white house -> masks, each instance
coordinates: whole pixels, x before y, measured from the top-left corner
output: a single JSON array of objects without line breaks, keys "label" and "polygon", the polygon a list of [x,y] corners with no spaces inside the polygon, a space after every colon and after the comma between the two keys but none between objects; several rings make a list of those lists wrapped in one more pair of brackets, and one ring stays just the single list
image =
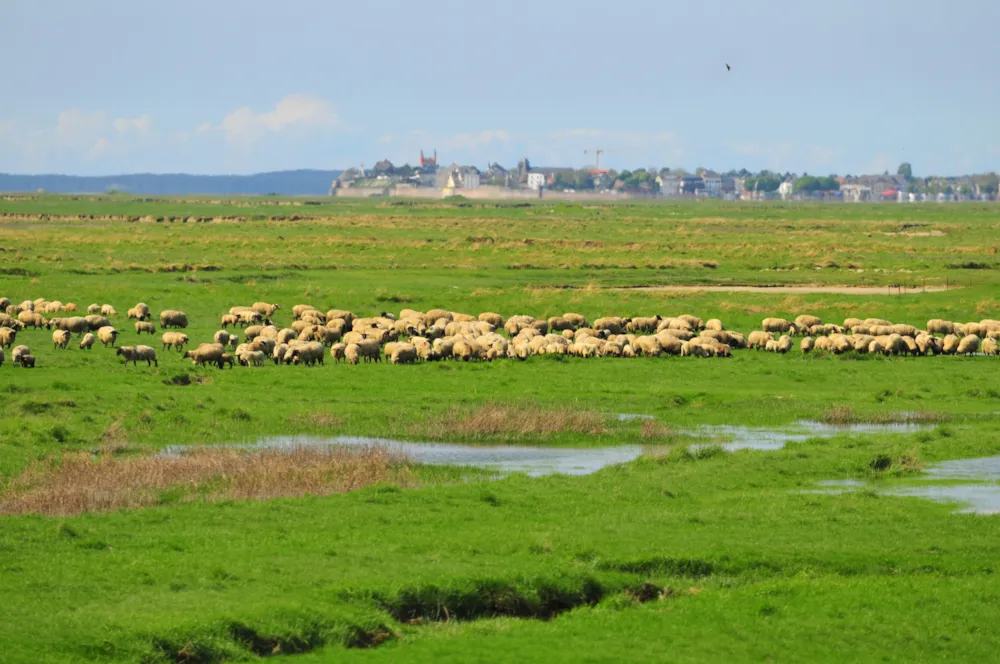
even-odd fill
[{"label": "white house", "polygon": [[658,183],[660,187],[660,192],[662,196],[676,197],[680,195],[681,191],[681,178],[674,175],[666,175],[658,177]]},{"label": "white house", "polygon": [[545,175],[542,173],[536,173],[530,172],[527,176],[527,185],[529,189],[536,190],[542,189],[545,185]]},{"label": "white house", "polygon": [[460,173],[462,189],[473,190],[480,188],[480,174],[473,170],[466,170]]},{"label": "white house", "polygon": [[714,197],[720,196],[722,191],[722,176],[712,171],[706,171],[701,175],[704,183],[704,195]]}]

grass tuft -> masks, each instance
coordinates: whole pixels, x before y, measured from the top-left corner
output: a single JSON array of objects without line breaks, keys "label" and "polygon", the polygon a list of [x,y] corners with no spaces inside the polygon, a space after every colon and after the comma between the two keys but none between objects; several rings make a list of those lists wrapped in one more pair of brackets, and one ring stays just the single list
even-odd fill
[{"label": "grass tuft", "polygon": [[139,508],[167,502],[189,502],[194,500],[263,499],[342,493],[381,483],[410,485],[412,476],[403,464],[404,458],[377,446],[360,451],[333,449],[296,448],[290,451],[268,450],[252,453],[229,449],[201,449],[174,456],[123,457],[104,454],[95,459],[88,453],[75,453],[31,465],[18,477],[12,480],[0,495],[0,514],[35,513],[49,515],[65,515]]},{"label": "grass tuft", "polygon": [[600,435],[608,432],[608,424],[606,416],[593,411],[579,411],[566,408],[548,409],[532,406],[509,405],[494,403],[490,403],[470,411],[452,407],[442,416],[423,426],[423,434],[436,438],[460,438],[470,440],[480,439],[514,441],[524,438],[534,438],[566,433],[589,435]]}]

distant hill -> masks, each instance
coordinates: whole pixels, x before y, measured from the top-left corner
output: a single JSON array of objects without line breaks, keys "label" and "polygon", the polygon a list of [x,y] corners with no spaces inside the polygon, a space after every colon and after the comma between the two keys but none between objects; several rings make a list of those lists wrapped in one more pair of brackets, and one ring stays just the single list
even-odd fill
[{"label": "distant hill", "polygon": [[102,193],[114,190],[134,194],[159,195],[210,194],[237,194],[258,195],[275,194],[291,196],[307,195],[318,196],[327,194],[332,181],[340,175],[341,171],[325,170],[293,170],[244,175],[136,174],[109,176],[79,176],[48,174],[38,175],[16,175],[0,173],[0,192],[34,192],[41,189],[49,193]]}]

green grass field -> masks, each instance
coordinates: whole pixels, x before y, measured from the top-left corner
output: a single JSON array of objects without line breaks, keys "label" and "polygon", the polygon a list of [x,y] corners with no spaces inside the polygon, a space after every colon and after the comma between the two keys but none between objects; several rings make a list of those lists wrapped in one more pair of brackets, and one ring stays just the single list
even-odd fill
[{"label": "green grass field", "polygon": [[[163,491],[149,508],[70,515],[0,515],[0,661],[212,662],[270,657],[292,661],[984,661],[994,657],[1000,589],[995,577],[998,517],[954,513],[956,506],[886,495],[875,489],[907,483],[934,462],[1000,454],[1000,363],[989,357],[894,358],[737,352],[731,360],[683,358],[587,359],[552,357],[469,363],[207,369],[161,351],[159,367],[124,367],[109,348],[53,350],[49,330],[20,333],[39,360],[34,370],[0,366],[0,505],[39,467],[55,469],[63,456],[83,452],[126,464],[174,444],[244,443],[287,434],[376,436],[408,440],[580,447],[646,444],[643,458],[587,476],[495,477],[469,470],[414,466],[354,492],[263,500],[209,499],[213,486]],[[362,316],[407,308],[536,315],[697,315],[748,333],[766,316],[877,317],[923,326],[929,318],[969,321],[1000,317],[1000,207],[988,205],[494,204],[455,202],[231,200],[40,196],[0,200],[0,297],[114,304],[123,345],[140,342],[123,313],[136,302],[188,312],[192,342],[208,341],[228,307],[260,300],[281,303],[275,324],[288,325],[294,303],[349,309]],[[780,451],[686,452],[691,432],[703,424],[774,426],[845,414],[863,423],[912,418],[924,423],[919,431],[848,434],[793,444]],[[659,291],[632,287],[727,285],[843,286],[838,293]],[[809,492],[828,479],[864,479],[872,488],[842,493]],[[510,413],[510,425],[482,424],[490,409]],[[950,290],[889,295],[895,285]],[[618,413],[647,413],[654,421],[618,421]],[[879,287],[878,295],[850,293],[853,286]]]}]

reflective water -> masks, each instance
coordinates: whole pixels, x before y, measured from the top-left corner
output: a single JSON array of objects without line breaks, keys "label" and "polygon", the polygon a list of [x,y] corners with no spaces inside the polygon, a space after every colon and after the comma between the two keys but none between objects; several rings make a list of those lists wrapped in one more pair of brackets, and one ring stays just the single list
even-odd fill
[{"label": "reflective water", "polygon": [[[249,449],[290,449],[306,446],[339,447],[364,447],[376,445],[404,455],[418,464],[480,467],[502,473],[524,473],[530,476],[540,476],[552,474],[583,475],[593,473],[608,466],[630,462],[643,454],[647,448],[640,445],[624,445],[595,448],[567,448],[512,445],[475,445],[428,442],[411,442],[369,437],[349,436],[324,437],[312,436],[285,436],[265,439],[257,443],[236,446]],[[679,430],[678,434],[714,442],[691,445],[692,450],[714,444],[731,451],[746,449],[777,450],[787,444],[817,437],[831,437],[842,434],[903,433],[919,430],[920,425],[855,425],[838,427],[815,422],[802,421],[780,429],[761,427],[727,426],[702,426]],[[191,446],[174,446],[166,449],[166,454],[176,454]],[[623,414],[619,418],[646,419],[652,416]]]},{"label": "reflective water", "polygon": [[[924,498],[940,502],[956,503],[964,506],[956,512],[983,515],[1000,514],[1000,456],[954,460],[938,463],[925,470],[920,479],[910,485],[886,487],[873,483],[850,479],[824,481],[817,484],[823,488],[806,493],[836,494],[864,488],[872,489],[883,495]],[[952,480],[956,483],[943,484],[930,483]]]},{"label": "reflective water", "polygon": [[925,429],[924,425],[914,423],[831,425],[815,421],[799,421],[792,425],[780,428],[721,425],[704,425],[695,427],[683,432],[693,436],[719,441],[720,446],[730,451],[746,449],[763,450],[775,450],[783,448],[788,443],[802,442],[812,438],[831,438],[838,435],[849,434],[911,433]]}]

